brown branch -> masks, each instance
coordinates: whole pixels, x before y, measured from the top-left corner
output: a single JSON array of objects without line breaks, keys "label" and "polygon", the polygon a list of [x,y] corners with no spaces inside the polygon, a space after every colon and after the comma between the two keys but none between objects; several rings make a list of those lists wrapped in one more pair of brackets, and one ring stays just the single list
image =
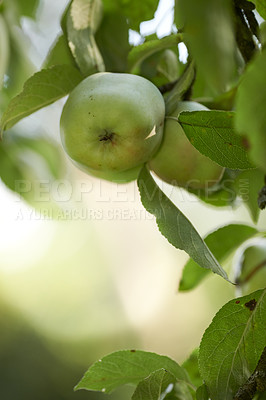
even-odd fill
[{"label": "brown branch", "polygon": [[260,358],[258,363],[253,373],[242,387],[240,387],[238,391],[234,397],[233,400],[252,400],[254,396],[257,392],[264,392],[266,389],[266,347],[265,347]]}]

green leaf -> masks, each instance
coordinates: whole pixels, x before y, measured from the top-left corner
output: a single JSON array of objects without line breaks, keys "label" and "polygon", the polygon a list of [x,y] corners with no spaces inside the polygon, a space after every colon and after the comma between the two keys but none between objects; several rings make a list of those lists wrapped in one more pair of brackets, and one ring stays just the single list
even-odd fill
[{"label": "green leaf", "polygon": [[72,0],[71,5],[68,11],[68,15],[66,18],[70,17],[74,26],[77,31],[82,31],[85,29],[89,29],[94,36],[102,20],[103,10],[103,5],[101,0]]},{"label": "green leaf", "polygon": [[139,383],[132,397],[132,400],[164,400],[168,393],[169,386],[174,384],[176,382],[176,378],[170,373],[164,369],[160,369],[153,372],[146,378]]},{"label": "green leaf", "polygon": [[186,372],[174,361],[170,358],[153,353],[136,350],[123,350],[121,351],[115,352],[104,357],[92,365],[75,388],[75,390],[82,389],[101,391],[108,393],[122,385],[129,384],[138,385],[141,381],[147,377],[153,372],[160,369],[165,369],[177,379],[184,381],[189,382]]},{"label": "green leaf", "polygon": [[196,400],[209,400],[209,396],[207,386],[204,384],[199,387],[198,388],[196,392]]},{"label": "green leaf", "polygon": [[241,137],[234,132],[233,124],[234,114],[233,112],[220,111],[195,111],[193,112],[182,112],[179,116],[178,120],[181,124],[188,138],[195,148],[203,154],[222,166],[231,169],[243,169],[254,168],[248,158],[248,154],[245,148]]},{"label": "green leaf", "polygon": [[139,68],[139,74],[154,83],[158,87],[162,86],[170,82],[176,81],[179,75],[179,68],[178,51],[167,49],[155,53],[150,56],[144,60],[141,64]]},{"label": "green leaf", "polygon": [[194,190],[189,188],[189,191],[199,197],[199,199],[209,205],[211,205],[215,207],[224,207],[231,206],[235,203],[236,195],[232,185],[229,181],[228,183],[225,181],[223,186],[220,189],[216,190],[212,190],[212,188],[209,188],[209,190]]},{"label": "green leaf", "polygon": [[180,101],[183,95],[184,95],[191,85],[195,77],[195,66],[194,62],[189,62],[185,70],[175,85],[166,98],[166,115],[168,115],[172,114],[177,107],[178,102]]},{"label": "green leaf", "polygon": [[173,390],[171,393],[170,391],[170,393],[166,395],[165,400],[178,400],[177,396],[175,394]]},{"label": "green leaf", "polygon": [[266,68],[266,50],[263,50],[248,66],[239,87],[236,98],[236,112],[235,125],[238,132],[245,137],[246,145],[248,149],[250,157],[254,164],[261,167],[266,172],[266,115],[264,106],[266,102],[266,93],[265,89],[266,85],[266,76],[265,72]]},{"label": "green leaf", "polygon": [[221,180],[215,185],[209,188],[199,189],[198,190],[189,188],[187,190],[197,196],[198,198],[206,203],[216,207],[232,206],[237,198],[236,190],[234,186],[235,180],[238,175],[242,171],[237,170],[233,170],[225,169]]},{"label": "green leaf", "polygon": [[39,0],[20,0],[17,2],[20,10],[21,14],[26,16],[33,17],[35,16],[37,8],[39,4]]},{"label": "green leaf", "polygon": [[[54,179],[62,179],[64,172],[63,159],[61,156],[61,151],[58,146],[43,137],[37,138],[31,138],[23,136],[19,133],[11,131],[0,143],[0,177],[7,187],[19,195],[38,211],[46,213],[46,217],[55,218],[60,210],[59,204],[51,195],[52,184],[55,184]],[[43,197],[40,190],[42,184],[46,184],[47,194],[48,197]]]},{"label": "green leaf", "polygon": [[258,169],[250,170],[241,172],[238,176],[235,181],[235,187],[238,195],[240,196],[247,207],[254,223],[257,223],[260,214],[260,210],[258,206],[258,194],[264,185],[264,173]]},{"label": "green leaf", "polygon": [[152,373],[146,378],[139,383],[132,397],[132,400],[193,400],[191,392],[195,390],[191,385],[184,381],[176,379],[173,375],[164,369],[160,369]]},{"label": "green leaf", "polygon": [[76,64],[69,47],[67,39],[65,35],[61,34],[56,40],[55,42],[50,49],[43,66],[44,68],[48,68],[55,65],[59,65],[66,64],[74,66],[76,66]]},{"label": "green leaf", "polygon": [[182,34],[172,34],[161,39],[151,40],[147,41],[140,45],[135,47],[129,52],[128,59],[128,67],[130,72],[134,71],[137,66],[147,58],[153,54],[164,49],[170,48],[179,44],[182,40]]},{"label": "green leaf", "polygon": [[[245,241],[258,233],[258,231],[254,228],[246,225],[238,224],[231,224],[222,227],[211,233],[205,238],[205,242],[216,258],[221,264],[237,247],[238,247]],[[194,288],[208,275],[210,271],[206,270],[200,269],[198,264],[191,258],[185,265],[179,287],[179,290],[182,291],[190,290]]]},{"label": "green leaf", "polygon": [[194,261],[204,268],[209,269],[228,280],[227,274],[226,273],[219,264],[205,243],[189,220],[184,215],[168,198],[160,189],[155,182],[145,166],[144,166],[139,174],[138,183],[142,203],[148,212],[155,215],[158,227],[162,235],[166,237],[170,244],[179,249],[183,250],[189,254]]},{"label": "green leaf", "polygon": [[0,13],[0,89],[1,89],[3,85],[4,75],[6,74],[8,66],[10,53],[9,35],[6,23],[4,18]]},{"label": "green leaf", "polygon": [[102,22],[99,28],[96,33],[95,38],[98,46],[103,58],[107,71],[112,72],[122,72],[126,71],[127,67],[127,58],[131,47],[128,40],[128,22],[125,16],[119,11],[113,12],[105,12],[103,16]]},{"label": "green leaf", "polygon": [[100,24],[102,17],[102,13],[103,13],[101,0],[73,0],[67,15],[67,33],[69,46],[74,58],[82,73],[87,76],[93,73],[105,70],[103,59],[96,43],[94,35]]},{"label": "green leaf", "polygon": [[25,180],[25,175],[23,167],[19,162],[19,160],[14,160],[10,151],[10,148],[8,148],[0,141],[0,173],[1,181],[10,189],[15,192],[17,192],[16,182]]},{"label": "green leaf", "polygon": [[103,0],[104,7],[107,11],[108,9],[115,10],[119,10],[125,15],[129,22],[130,28],[134,30],[139,31],[139,26],[141,22],[153,19],[154,15],[159,3],[159,0],[133,0],[135,1],[127,0]]},{"label": "green leaf", "polygon": [[197,67],[204,77],[209,86],[213,89],[214,92],[219,92],[225,89],[226,85],[230,80],[232,76],[234,67],[235,41],[234,40],[234,28],[232,20],[231,4],[230,0],[196,0],[180,0],[177,2],[178,8],[177,13],[184,24],[185,40],[189,48],[190,53],[195,60]]},{"label": "green leaf", "polygon": [[[187,384],[183,383],[185,382],[180,382],[175,385],[173,391],[172,390],[171,395],[173,392],[174,396],[173,398],[177,400],[193,400],[194,398],[192,395],[191,391]],[[164,398],[167,400],[169,400],[168,395]]]},{"label": "green leaf", "polygon": [[165,77],[166,81],[167,82],[171,82],[177,80],[178,77],[179,65],[178,57],[177,52],[174,51],[169,49],[167,49],[162,52],[157,68],[158,73]]},{"label": "green leaf", "polygon": [[10,52],[8,67],[6,71],[6,75],[7,79],[4,86],[1,91],[0,102],[0,108],[4,110],[11,99],[21,91],[23,87],[24,82],[34,73],[36,69],[33,65],[27,54],[28,43],[23,35],[16,35],[12,34],[9,38]]},{"label": "green leaf", "polygon": [[207,386],[210,393],[210,397],[216,400],[232,400],[240,386],[242,386],[253,372],[256,367],[266,343],[266,289],[254,292],[247,296],[232,300],[221,308],[204,334],[200,345],[199,362],[201,375]]},{"label": "green leaf", "polygon": [[22,92],[12,99],[2,117],[1,124],[1,132],[12,127],[15,124],[22,119],[40,109],[52,103],[68,94],[82,79],[81,75],[76,68],[66,65],[58,65],[48,69],[44,69],[36,73],[25,82]]},{"label": "green leaf", "polygon": [[[165,400],[179,400],[177,396],[176,395],[175,391],[173,389],[171,392],[166,395]],[[188,400],[187,398],[186,400]]]},{"label": "green leaf", "polygon": [[28,151],[30,150],[38,155],[42,158],[50,172],[55,179],[59,179],[62,177],[63,167],[63,161],[58,146],[44,138],[41,137],[37,138],[32,138],[19,135],[16,135],[14,139],[14,143],[18,148],[19,152]]},{"label": "green leaf", "polygon": [[198,357],[199,349],[195,349],[191,354],[187,360],[182,364],[182,366],[188,373],[190,379],[194,386],[197,387],[201,385],[202,385],[202,379],[199,372],[198,361]]},{"label": "green leaf", "polygon": [[265,391],[261,393],[258,393],[256,398],[254,399],[257,400],[266,400],[266,391]]},{"label": "green leaf", "polygon": [[260,41],[262,45],[262,48],[265,48],[266,42],[266,21],[265,21],[261,23],[259,29],[259,33]]},{"label": "green leaf", "polygon": [[248,0],[251,1],[256,5],[256,8],[258,12],[261,16],[262,18],[266,19],[266,1],[264,0]]},{"label": "green leaf", "polygon": [[67,38],[67,20],[69,11],[72,4],[72,0],[68,0],[68,1],[64,9],[60,19],[60,26],[63,33]]}]

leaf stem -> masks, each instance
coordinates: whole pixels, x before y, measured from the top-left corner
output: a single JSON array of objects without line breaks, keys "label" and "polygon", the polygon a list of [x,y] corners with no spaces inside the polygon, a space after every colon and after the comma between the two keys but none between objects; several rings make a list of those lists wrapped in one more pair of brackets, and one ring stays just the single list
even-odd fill
[{"label": "leaf stem", "polygon": [[173,116],[166,116],[165,119],[169,119],[174,120],[177,122],[179,122],[178,118]]},{"label": "leaf stem", "polygon": [[266,259],[261,262],[254,268],[250,271],[248,275],[242,280],[238,280],[236,284],[239,286],[241,286],[249,281],[260,269],[266,266]]}]

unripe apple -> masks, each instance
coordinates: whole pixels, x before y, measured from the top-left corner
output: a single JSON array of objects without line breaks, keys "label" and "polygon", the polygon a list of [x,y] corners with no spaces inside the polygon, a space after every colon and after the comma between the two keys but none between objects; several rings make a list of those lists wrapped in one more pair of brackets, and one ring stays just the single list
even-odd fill
[{"label": "unripe apple", "polygon": [[[177,120],[169,118],[165,123],[163,140],[158,152],[156,153],[155,157],[150,160],[149,165],[150,169],[154,171],[159,178],[166,182],[177,186],[195,189],[200,189],[213,186],[221,177],[224,170],[223,168],[202,154],[191,144]],[[178,118],[181,111],[195,111],[208,110],[205,106],[195,102],[185,101],[179,103],[177,109],[172,113],[170,117]]]},{"label": "unripe apple", "polygon": [[165,112],[165,106],[163,97],[155,85],[145,78],[136,75],[121,73],[109,73],[97,73],[86,78],[71,92],[62,112],[60,124],[62,143],[68,155],[80,168],[97,177],[113,181],[126,182],[137,178],[141,166],[151,158],[157,151],[162,141]]}]

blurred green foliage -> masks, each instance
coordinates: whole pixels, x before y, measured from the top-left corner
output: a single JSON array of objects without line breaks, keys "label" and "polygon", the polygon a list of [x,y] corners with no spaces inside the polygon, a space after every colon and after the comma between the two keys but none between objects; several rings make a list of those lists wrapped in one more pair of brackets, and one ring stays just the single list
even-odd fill
[{"label": "blurred green foliage", "polygon": [[[13,400],[17,399],[24,400],[65,400],[84,399],[99,400],[105,398],[103,393],[86,392],[84,391],[74,393],[73,388],[77,383],[90,362],[92,364],[94,353],[91,359],[84,360],[84,365],[78,364],[70,357],[61,357],[53,351],[53,347],[58,344],[49,342],[39,333],[16,311],[2,301],[0,301],[0,324],[1,328],[0,343],[0,398],[3,399]],[[125,391],[121,391],[121,393],[117,392],[115,396],[111,395],[110,400],[123,398]],[[81,351],[79,343],[72,342],[72,346],[76,347],[76,352]],[[66,344],[61,347],[61,352],[68,353],[68,347]],[[83,343],[83,352],[86,347]]]},{"label": "blurred green foliage", "polygon": [[[82,298],[83,305],[75,315],[77,319],[82,314],[82,320],[94,327],[94,323],[101,335],[94,334],[82,341],[59,338],[49,338],[40,330],[45,324],[40,324],[41,310],[39,320],[39,332],[29,317],[23,316],[4,301],[0,301],[0,398],[6,400],[57,400],[86,399],[99,400],[105,398],[104,393],[86,392],[72,392],[74,387],[90,364],[99,356],[124,345],[116,331],[111,333],[106,328],[110,322],[119,329],[113,313],[111,298],[117,300],[112,291],[109,276],[99,268],[99,254],[103,253],[102,248],[96,248],[97,256],[93,255],[86,242],[87,253],[80,248],[61,263],[62,270],[57,271],[64,283],[59,286],[55,279],[57,263],[52,257],[41,264],[43,274],[50,270],[49,279],[55,282],[57,297],[49,287],[43,296],[50,295],[46,310],[56,309],[55,300],[69,310],[55,322],[63,330],[62,320],[68,324],[75,324],[75,318],[68,320],[66,316],[75,314],[73,299],[75,295],[71,296],[67,279],[67,262],[73,266],[91,297]],[[189,54],[187,66],[192,65],[189,57],[194,56],[196,67],[190,75],[189,82],[182,91],[182,76],[185,66],[180,60],[177,44],[160,47],[160,43],[168,43],[168,39],[159,40],[155,33],[138,38],[145,43],[136,50],[145,55],[134,71],[146,77],[159,86],[164,94],[170,91],[179,83],[179,92],[189,100],[193,97],[215,109],[232,110],[237,82],[243,72],[245,53],[234,36],[236,24],[229,0],[204,0],[204,2],[181,0],[177,2],[181,20],[174,19],[184,36]],[[6,132],[0,144],[0,178],[9,189],[21,195],[32,206],[41,210],[42,203],[36,200],[36,189],[43,180],[52,182],[63,178],[65,171],[60,148],[39,129],[32,135],[19,126]],[[22,28],[22,17],[34,21],[40,0],[0,0],[0,115],[4,112],[10,100],[21,91],[24,83],[35,71],[35,67],[29,57],[30,40],[25,35]],[[153,18],[159,0],[103,0],[104,8],[103,20],[94,36],[108,71],[125,72],[129,67],[130,53],[132,58],[132,46],[129,42],[129,28],[140,33],[140,22]],[[257,106],[258,101],[262,105],[265,94],[259,90],[265,82],[265,48],[262,55],[254,61],[242,86],[242,98],[238,98],[241,121],[240,127],[244,132],[248,125],[253,138],[254,120],[258,127],[257,133],[263,132],[264,109]],[[234,203],[238,194],[241,198],[241,179],[247,180],[253,191],[253,196],[243,199],[256,223],[259,216],[256,200],[256,193],[263,184],[263,173],[259,171],[235,172],[228,169],[219,185],[210,193],[194,193],[204,201],[215,206],[227,206]],[[243,255],[241,277],[245,285],[265,281],[265,244],[262,248],[254,246],[247,249]],[[68,47],[68,41],[60,32],[43,65],[48,68],[55,64],[66,64],[76,67],[76,62]],[[197,353],[195,352],[186,363],[193,371],[193,381],[202,384],[197,369]],[[66,254],[65,247],[73,251],[74,243],[62,246],[62,235],[58,240],[53,242],[53,254]],[[35,312],[39,311],[37,298],[38,284],[28,296],[29,302],[34,302]],[[118,400],[128,398],[130,391],[121,390],[108,398]],[[95,270],[108,285],[103,287],[93,281],[92,277]],[[18,298],[34,287],[30,283],[19,291]],[[96,293],[103,293],[95,307],[92,297]],[[85,281],[85,272],[78,267],[86,268],[90,275],[90,284]],[[34,270],[44,286],[46,282],[40,270]],[[88,302],[95,310],[88,318],[86,306]],[[97,324],[93,319],[98,312],[104,322]],[[149,42],[154,41],[156,52],[149,53]],[[66,17],[62,16],[62,31],[66,34]],[[225,252],[225,239],[231,240],[229,235],[219,240]],[[222,294],[213,296],[216,302],[221,301]],[[56,320],[56,313],[51,313],[49,322]],[[263,152],[260,165],[266,166]],[[175,215],[174,210],[169,221],[170,227]],[[29,190],[24,190],[22,183],[29,185]],[[265,146],[259,146],[258,151],[265,151]],[[261,16],[265,15],[264,8],[260,8]],[[209,289],[218,292],[213,284]],[[254,73],[258,82],[254,87]],[[188,235],[186,246],[192,238]],[[182,242],[184,234],[177,238]],[[250,102],[250,96],[257,101]],[[50,207],[59,207],[56,203]],[[201,238],[193,233],[197,239]]]},{"label": "blurred green foliage", "polygon": [[[2,181],[8,188],[22,196],[31,205],[40,210],[42,204],[37,200],[36,192],[38,189],[40,181],[45,180],[59,179],[64,176],[64,165],[61,151],[55,142],[48,138],[44,132],[38,128],[38,130],[32,138],[26,131],[16,127],[15,129],[6,132],[0,143],[0,177]],[[21,17],[34,18],[39,4],[39,0],[8,0],[1,3],[2,7],[0,13],[0,57],[0,86],[1,90],[0,103],[0,115],[2,114],[10,100],[21,90],[25,80],[34,73],[35,68],[28,55],[29,38],[23,32],[21,26]],[[59,207],[54,204],[50,206],[55,209]],[[28,189],[25,190],[26,185]]]}]

